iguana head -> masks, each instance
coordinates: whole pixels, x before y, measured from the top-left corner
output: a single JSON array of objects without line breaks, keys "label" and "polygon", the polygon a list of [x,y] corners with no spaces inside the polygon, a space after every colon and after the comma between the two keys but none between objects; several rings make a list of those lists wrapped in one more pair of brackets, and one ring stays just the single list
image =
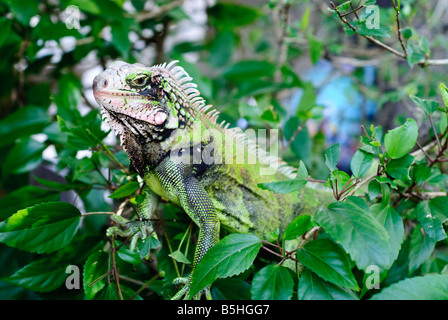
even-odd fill
[{"label": "iguana head", "polygon": [[119,61],[113,63],[104,71],[94,78],[93,91],[96,101],[102,106],[102,112],[110,126],[120,134],[133,134],[147,140],[162,140],[170,130],[185,126],[186,121],[185,110],[180,113],[181,109],[185,109],[189,106],[186,96],[176,78],[168,69],[160,66],[148,67],[138,63],[132,64]]}]

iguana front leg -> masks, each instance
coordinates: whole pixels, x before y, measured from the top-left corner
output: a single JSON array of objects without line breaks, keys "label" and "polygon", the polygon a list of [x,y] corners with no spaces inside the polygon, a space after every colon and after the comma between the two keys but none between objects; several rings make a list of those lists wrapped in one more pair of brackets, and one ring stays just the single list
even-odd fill
[{"label": "iguana front leg", "polygon": [[149,187],[145,185],[141,193],[137,199],[137,218],[133,220],[129,220],[119,215],[112,215],[110,218],[123,228],[114,226],[109,228],[106,232],[107,236],[117,235],[126,238],[131,236],[130,249],[133,250],[136,248],[138,239],[140,238],[144,240],[152,235],[157,236],[154,232],[152,221],[154,217],[155,210],[156,210],[159,198],[155,193],[151,191]]},{"label": "iguana front leg", "polygon": [[189,276],[185,285],[172,299],[189,298],[189,291],[192,280],[192,276],[196,266],[208,250],[216,244],[219,240],[219,223],[214,205],[210,197],[195,177],[190,165],[167,158],[166,160],[159,164],[155,171],[156,175],[159,179],[162,185],[168,192],[177,196],[181,205],[186,212],[200,228],[198,242],[194,256],[193,265],[193,269]]}]

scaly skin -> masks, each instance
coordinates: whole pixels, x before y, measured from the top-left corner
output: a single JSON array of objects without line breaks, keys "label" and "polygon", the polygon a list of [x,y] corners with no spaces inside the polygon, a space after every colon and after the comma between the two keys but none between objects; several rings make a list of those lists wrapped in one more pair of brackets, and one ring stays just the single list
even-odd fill
[{"label": "scaly skin", "polygon": [[[263,236],[277,229],[284,230],[294,217],[301,213],[313,214],[320,205],[334,201],[331,192],[306,186],[298,192],[283,195],[260,189],[256,184],[290,179],[294,177],[293,169],[281,164],[278,159],[268,156],[254,147],[244,134],[216,122],[218,112],[209,110],[185,71],[173,63],[148,68],[143,65],[115,62],[94,79],[93,90],[106,121],[119,135],[133,167],[144,180],[144,202],[137,208],[142,228],[131,241],[131,246],[135,245],[137,237],[147,237],[153,229],[147,223],[153,216],[158,195],[182,207],[200,229],[198,242],[193,261],[193,269],[184,286],[173,299],[188,298],[192,275],[197,264],[208,250],[219,241],[219,230],[221,225],[232,232],[251,233]],[[135,233],[137,221],[126,224],[130,227],[126,232],[114,227],[109,230],[109,234],[128,235]],[[254,159],[249,159],[248,154],[255,155]]]}]

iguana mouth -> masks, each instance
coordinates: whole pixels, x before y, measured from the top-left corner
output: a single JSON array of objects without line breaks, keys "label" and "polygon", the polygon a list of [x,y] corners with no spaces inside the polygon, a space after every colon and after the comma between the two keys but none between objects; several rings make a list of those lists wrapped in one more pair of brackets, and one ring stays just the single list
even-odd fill
[{"label": "iguana mouth", "polygon": [[[95,100],[107,110],[115,114],[122,114],[131,118],[149,123],[156,126],[162,125],[166,120],[168,116],[165,110],[157,106],[152,105],[148,98],[137,93],[133,93],[120,91],[110,91],[96,90],[94,89]],[[128,101],[125,97],[133,97]],[[133,98],[138,96],[139,100]]]},{"label": "iguana mouth", "polygon": [[112,91],[98,90],[94,89],[94,95],[95,97],[100,96],[113,96],[111,97],[120,96],[138,96],[142,98],[142,99],[147,98],[146,96],[142,95],[139,93],[134,92],[116,91]]}]

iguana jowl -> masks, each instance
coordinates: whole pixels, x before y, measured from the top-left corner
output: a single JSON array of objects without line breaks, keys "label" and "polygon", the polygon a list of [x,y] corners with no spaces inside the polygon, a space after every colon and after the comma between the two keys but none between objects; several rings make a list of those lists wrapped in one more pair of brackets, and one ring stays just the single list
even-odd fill
[{"label": "iguana jowl", "polygon": [[[116,131],[133,166],[146,184],[143,190],[144,200],[137,210],[140,219],[133,222],[131,234],[137,229],[141,230],[140,236],[144,237],[153,230],[149,223],[153,216],[158,196],[166,199],[182,207],[200,229],[197,247],[194,255],[193,270],[184,286],[174,298],[188,297],[193,272],[195,267],[207,251],[219,241],[220,225],[234,232],[252,232],[264,236],[277,228],[284,229],[295,216],[303,212],[312,214],[319,205],[330,201],[331,193],[306,187],[293,194],[276,194],[259,188],[256,184],[294,178],[293,168],[280,164],[278,159],[267,155],[258,149],[239,131],[217,123],[218,112],[210,108],[200,96],[195,84],[182,67],[176,65],[176,61],[149,68],[141,64],[128,64],[117,60],[94,79],[93,89],[96,100],[101,106],[101,111],[110,127]],[[278,168],[274,174],[264,176],[259,172],[267,166]],[[256,163],[241,163],[241,159],[247,159],[247,153],[256,154]],[[119,229],[115,227],[114,232],[120,233]],[[212,161],[219,158],[223,161]]]}]

